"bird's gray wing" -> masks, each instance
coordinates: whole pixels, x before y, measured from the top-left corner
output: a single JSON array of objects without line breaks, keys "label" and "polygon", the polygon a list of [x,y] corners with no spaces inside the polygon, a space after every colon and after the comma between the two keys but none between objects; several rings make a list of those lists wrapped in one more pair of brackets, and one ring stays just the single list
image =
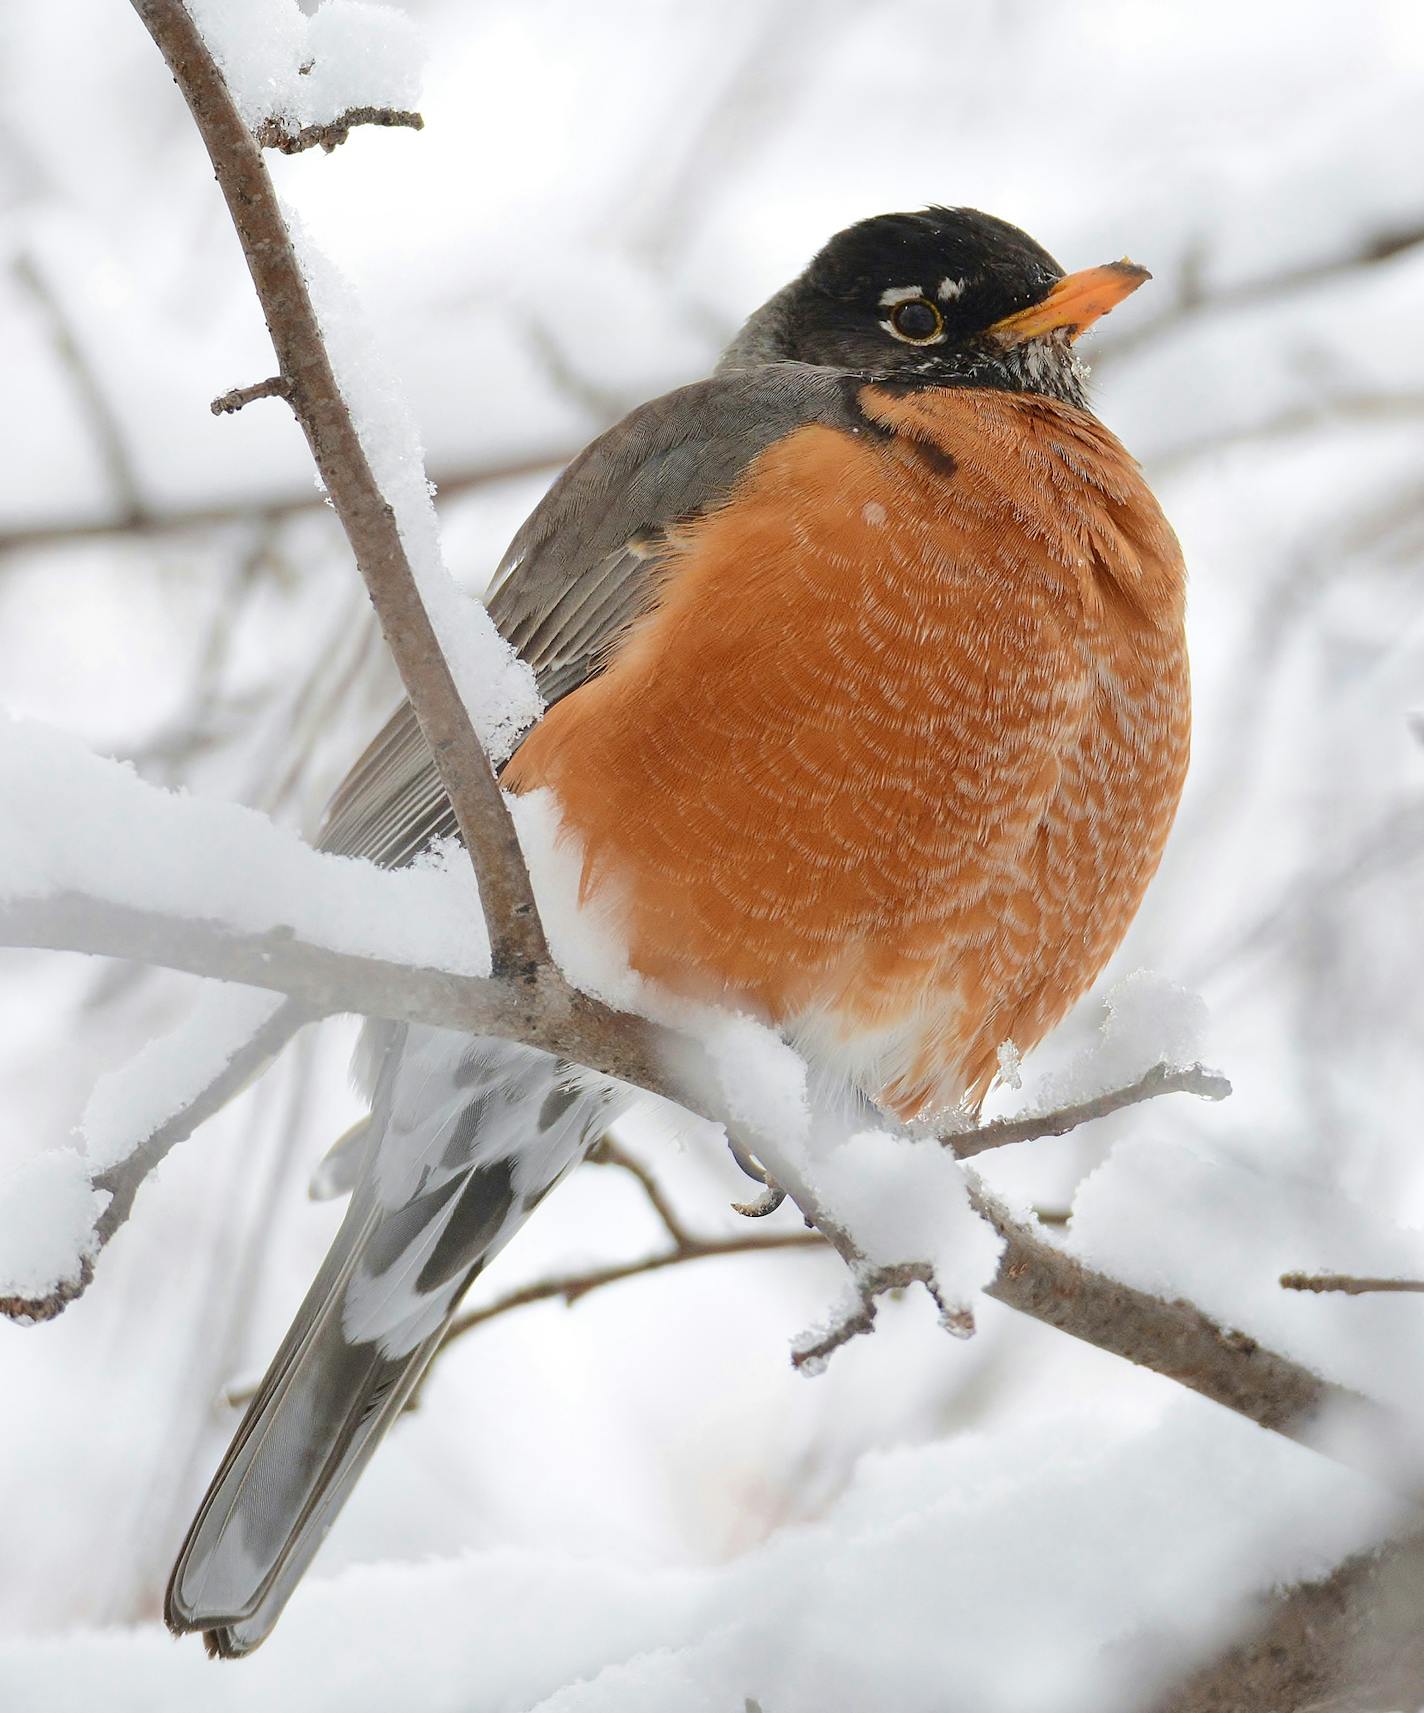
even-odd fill
[{"label": "bird's gray wing", "polygon": [[[609,649],[654,600],[667,529],[716,507],[757,454],[798,428],[817,421],[852,434],[872,432],[855,399],[864,378],[810,365],[782,364],[716,375],[646,403],[588,446],[562,473],[512,541],[494,576],[487,607],[500,633],[535,670],[546,705],[573,691],[601,668]],[[328,809],[320,843],[327,849],[398,867],[436,840],[455,833],[454,818],[410,706],[403,702],[336,792]]]}]

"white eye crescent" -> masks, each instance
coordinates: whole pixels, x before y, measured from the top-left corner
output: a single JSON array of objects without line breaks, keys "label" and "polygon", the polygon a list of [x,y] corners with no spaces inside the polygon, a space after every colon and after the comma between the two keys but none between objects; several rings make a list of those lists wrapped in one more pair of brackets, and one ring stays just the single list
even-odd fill
[{"label": "white eye crescent", "polygon": [[880,306],[888,309],[904,302],[923,297],[925,293],[919,284],[891,287],[882,292],[879,301]]}]

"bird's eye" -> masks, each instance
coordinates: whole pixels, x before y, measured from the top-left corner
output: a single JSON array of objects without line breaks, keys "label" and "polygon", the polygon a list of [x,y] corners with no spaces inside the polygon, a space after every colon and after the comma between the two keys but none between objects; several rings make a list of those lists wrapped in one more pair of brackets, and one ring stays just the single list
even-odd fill
[{"label": "bird's eye", "polygon": [[896,337],[913,344],[924,344],[932,342],[940,336],[944,327],[943,315],[935,304],[924,298],[914,298],[896,305],[890,315],[890,329]]}]

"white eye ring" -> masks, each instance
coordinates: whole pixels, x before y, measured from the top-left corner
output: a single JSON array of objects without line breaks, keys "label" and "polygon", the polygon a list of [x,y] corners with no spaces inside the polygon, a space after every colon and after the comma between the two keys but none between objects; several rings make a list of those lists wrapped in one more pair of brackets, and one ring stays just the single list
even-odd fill
[{"label": "white eye ring", "polygon": [[[946,336],[944,318],[936,303],[918,293],[914,296],[904,298],[895,305],[889,318],[879,323],[883,329],[902,342],[917,346],[927,346],[942,342]],[[905,327],[904,322],[909,319],[905,312],[912,310],[929,309],[933,318],[933,325],[926,332],[916,332]]]}]

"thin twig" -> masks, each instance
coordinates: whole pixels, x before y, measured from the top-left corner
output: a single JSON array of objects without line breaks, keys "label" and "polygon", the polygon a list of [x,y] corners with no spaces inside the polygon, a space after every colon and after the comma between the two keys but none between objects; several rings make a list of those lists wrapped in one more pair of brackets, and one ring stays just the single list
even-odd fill
[{"label": "thin twig", "polygon": [[1158,343],[1176,326],[1199,315],[1248,308],[1315,287],[1340,275],[1383,263],[1424,244],[1424,225],[1370,234],[1343,253],[1213,287],[1203,282],[1202,256],[1180,272],[1181,285],[1175,300],[1154,316],[1105,332],[1093,359],[1098,369],[1144,346]]},{"label": "thin twig", "polygon": [[[101,1249],[128,1218],[139,1188],[173,1148],[256,1079],[313,1016],[295,1001],[279,1008],[212,1078],[122,1161],[94,1178],[95,1187],[108,1192],[111,1198],[96,1226],[96,1244]],[[78,1278],[41,1298],[0,1299],[0,1315],[32,1321],[52,1320],[87,1288],[93,1277],[93,1262],[86,1259]]]},{"label": "thin twig", "polygon": [[[273,524],[322,509],[326,503],[322,494],[304,489],[286,497],[255,504],[178,506],[167,510],[140,506],[94,520],[63,520],[0,531],[0,555],[124,534],[163,535],[222,528],[253,521]],[[573,455],[572,449],[555,448],[546,453],[434,474],[439,498],[448,498],[551,472],[565,465]]]},{"label": "thin twig", "polygon": [[425,122],[419,112],[371,106],[359,106],[347,110],[333,120],[293,130],[281,119],[270,117],[259,124],[253,134],[258,146],[291,155],[319,146],[329,153],[348,139],[351,130],[360,126],[399,127],[422,131]]},{"label": "thin twig", "polygon": [[689,1252],[697,1242],[687,1231],[658,1181],[646,1165],[627,1151],[610,1135],[605,1135],[587,1157],[591,1163],[618,1167],[635,1178],[678,1252]]},{"label": "thin twig", "polygon": [[1380,1293],[1424,1293],[1424,1281],[1411,1279],[1355,1276],[1345,1274],[1289,1272],[1280,1276],[1279,1282],[1282,1288],[1298,1292],[1337,1293],[1348,1295],[1360,1295]]},{"label": "thin twig", "polygon": [[547,943],[511,818],[456,686],[421,598],[392,507],[377,483],[324,344],[314,306],[260,150],[249,132],[193,19],[180,0],[131,0],[178,83],[200,132],[241,244],[292,404],[334,508],[345,530],[478,875],[497,975],[550,968]]},{"label": "thin twig", "polygon": [[[638,1260],[552,1277],[512,1291],[454,1320],[446,1330],[431,1360],[431,1369],[452,1342],[479,1326],[516,1310],[561,1298],[568,1307],[594,1292],[624,1281],[700,1260],[793,1250],[826,1252],[826,1243],[818,1234],[805,1232],[769,1232],[755,1236],[730,1239],[685,1238],[682,1247]],[[244,1407],[256,1393],[253,1385],[227,1390],[223,1400],[233,1407]],[[418,1407],[419,1395],[428,1379],[429,1369],[407,1405],[408,1410]]]},{"label": "thin twig", "polygon": [[478,1325],[518,1308],[559,1297],[571,1304],[595,1290],[628,1279],[694,1261],[722,1257],[790,1250],[826,1251],[826,1242],[817,1232],[766,1232],[726,1239],[687,1239],[683,1247],[632,1262],[551,1278],[509,1293],[454,1320],[442,1340],[440,1349]]},{"label": "thin twig", "polygon": [[828,1325],[803,1335],[793,1346],[791,1361],[796,1371],[813,1376],[820,1374],[832,1354],[855,1338],[873,1332],[878,1308],[878,1298],[889,1293],[904,1290],[917,1283],[929,1290],[947,1326],[961,1336],[968,1336],[975,1330],[972,1312],[962,1309],[949,1317],[936,1289],[933,1270],[927,1263],[912,1263],[869,1269],[863,1263],[851,1269],[856,1291],[850,1305],[835,1313]]},{"label": "thin twig", "polygon": [[213,415],[233,414],[241,410],[246,404],[265,397],[277,397],[290,401],[290,389],[285,379],[276,375],[245,387],[233,389],[213,399],[209,405]]},{"label": "thin twig", "polygon": [[143,512],[138,474],[128,448],[120,416],[85,349],[79,331],[60,297],[53,291],[32,254],[22,252],[13,259],[12,272],[48,322],[55,350],[72,380],[94,434],[102,464],[120,507],[120,517],[128,524]]},{"label": "thin twig", "polygon": [[971,1158],[988,1150],[1042,1138],[1061,1136],[1081,1125],[1165,1094],[1185,1092],[1213,1102],[1227,1098],[1232,1091],[1229,1079],[1198,1064],[1179,1069],[1160,1061],[1134,1083],[1048,1113],[997,1120],[971,1130],[945,1132],[937,1138],[960,1158]]}]

